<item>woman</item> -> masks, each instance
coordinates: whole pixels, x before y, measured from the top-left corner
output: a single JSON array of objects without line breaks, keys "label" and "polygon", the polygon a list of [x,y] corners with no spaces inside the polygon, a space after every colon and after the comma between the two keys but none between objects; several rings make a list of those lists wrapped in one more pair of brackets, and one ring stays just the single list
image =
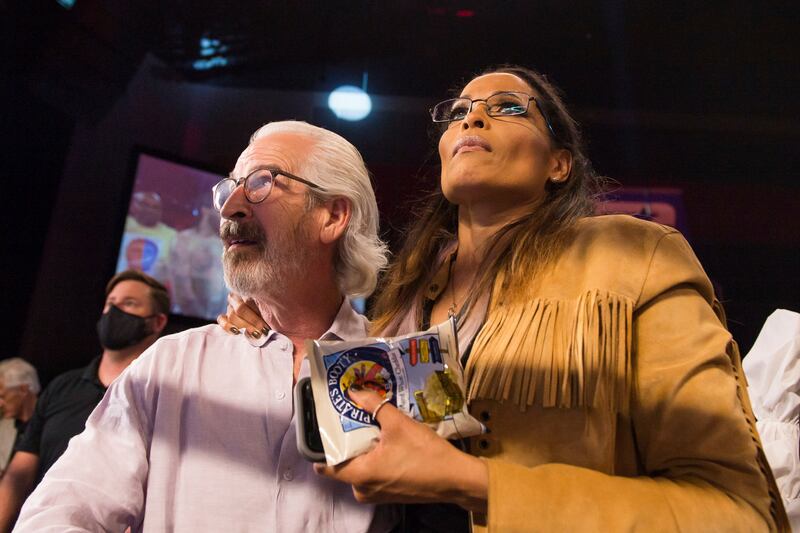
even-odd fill
[{"label": "woman", "polygon": [[374,329],[388,335],[410,332],[457,314],[471,412],[487,425],[491,433],[471,440],[469,453],[462,452],[365,390],[350,393],[367,410],[375,409],[383,432],[374,450],[336,467],[319,466],[318,472],[352,484],[359,500],[374,502],[450,502],[469,510],[475,530],[505,531],[730,530],[785,530],[785,514],[755,431],[736,346],[725,328],[723,314],[705,274],[682,235],[669,228],[623,216],[591,217],[596,178],[584,153],[579,132],[554,87],[542,76],[525,68],[503,67],[471,79],[457,98],[435,106],[432,118],[446,126],[439,142],[442,187],[410,230],[405,247],[386,276],[375,306]]}]

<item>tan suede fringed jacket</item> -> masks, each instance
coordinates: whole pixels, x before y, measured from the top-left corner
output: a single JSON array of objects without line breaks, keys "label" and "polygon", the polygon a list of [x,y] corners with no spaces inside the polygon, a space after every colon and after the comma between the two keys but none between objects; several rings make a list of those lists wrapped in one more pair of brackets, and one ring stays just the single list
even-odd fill
[{"label": "tan suede fringed jacket", "polygon": [[[476,531],[500,532],[533,531],[553,532],[788,531],[785,513],[754,425],[737,346],[726,329],[724,315],[707,277],[685,239],[674,229],[622,215],[587,218],[577,224],[573,239],[556,263],[534,279],[512,280],[524,297],[513,300],[491,298],[484,325],[477,334],[465,371],[471,412],[489,427],[490,433],[472,440],[472,452],[486,459],[489,470],[488,515],[472,517]],[[427,297],[436,296],[446,284],[447,273],[444,267],[430,284]]]}]

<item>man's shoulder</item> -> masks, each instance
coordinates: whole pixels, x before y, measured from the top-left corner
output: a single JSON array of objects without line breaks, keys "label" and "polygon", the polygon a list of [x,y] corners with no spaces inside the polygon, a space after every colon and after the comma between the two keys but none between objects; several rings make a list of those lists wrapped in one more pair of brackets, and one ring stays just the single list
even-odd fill
[{"label": "man's shoulder", "polygon": [[49,382],[47,386],[43,389],[37,401],[37,412],[46,412],[50,406],[61,404],[65,398],[69,398],[80,391],[87,390],[83,387],[84,377],[92,368],[96,371],[98,357],[90,362],[87,366],[72,369],[58,375]]},{"label": "man's shoulder", "polygon": [[96,365],[96,358],[94,358],[88,365],[70,370],[60,374],[51,380],[45,389],[51,393],[77,382],[81,380],[89,368]]},{"label": "man's shoulder", "polygon": [[161,337],[136,360],[146,360],[150,357],[158,357],[162,354],[168,354],[173,358],[180,358],[196,352],[205,351],[213,346],[230,340],[233,336],[227,333],[218,324],[209,324],[204,326],[192,328]]},{"label": "man's shoulder", "polygon": [[209,324],[204,326],[192,328],[161,337],[139,357],[137,361],[145,360],[152,358],[162,359],[162,355],[168,355],[173,359],[178,359],[198,353],[204,353],[236,341],[238,337],[227,333],[218,324]]},{"label": "man's shoulder", "polygon": [[164,336],[158,339],[154,345],[196,341],[208,338],[226,337],[230,335],[223,330],[219,325],[214,323],[198,327],[191,328]]}]

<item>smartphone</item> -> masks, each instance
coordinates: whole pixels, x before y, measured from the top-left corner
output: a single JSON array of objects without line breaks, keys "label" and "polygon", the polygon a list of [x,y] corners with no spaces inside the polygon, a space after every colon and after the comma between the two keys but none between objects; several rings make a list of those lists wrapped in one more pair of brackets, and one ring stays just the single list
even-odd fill
[{"label": "smartphone", "polygon": [[325,462],[325,456],[317,421],[314,401],[310,378],[306,377],[299,380],[294,389],[294,396],[297,419],[296,425],[297,447],[300,454],[310,461],[315,462]]}]

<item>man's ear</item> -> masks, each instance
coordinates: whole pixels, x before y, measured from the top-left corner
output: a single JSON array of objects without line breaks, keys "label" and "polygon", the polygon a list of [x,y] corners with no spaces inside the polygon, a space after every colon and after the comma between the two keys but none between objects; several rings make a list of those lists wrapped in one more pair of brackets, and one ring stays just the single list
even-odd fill
[{"label": "man's ear", "polygon": [[154,328],[153,332],[159,336],[166,326],[168,319],[166,314],[162,313],[157,313],[153,318],[154,324]]},{"label": "man's ear", "polygon": [[352,213],[352,209],[350,201],[342,197],[336,197],[326,201],[321,205],[323,216],[322,226],[320,230],[320,238],[323,243],[330,244],[339,240],[344,233],[350,220]]},{"label": "man's ear", "polygon": [[555,183],[562,183],[566,181],[571,174],[571,172],[573,161],[572,153],[568,150],[564,149],[555,149],[551,155],[549,179]]}]

